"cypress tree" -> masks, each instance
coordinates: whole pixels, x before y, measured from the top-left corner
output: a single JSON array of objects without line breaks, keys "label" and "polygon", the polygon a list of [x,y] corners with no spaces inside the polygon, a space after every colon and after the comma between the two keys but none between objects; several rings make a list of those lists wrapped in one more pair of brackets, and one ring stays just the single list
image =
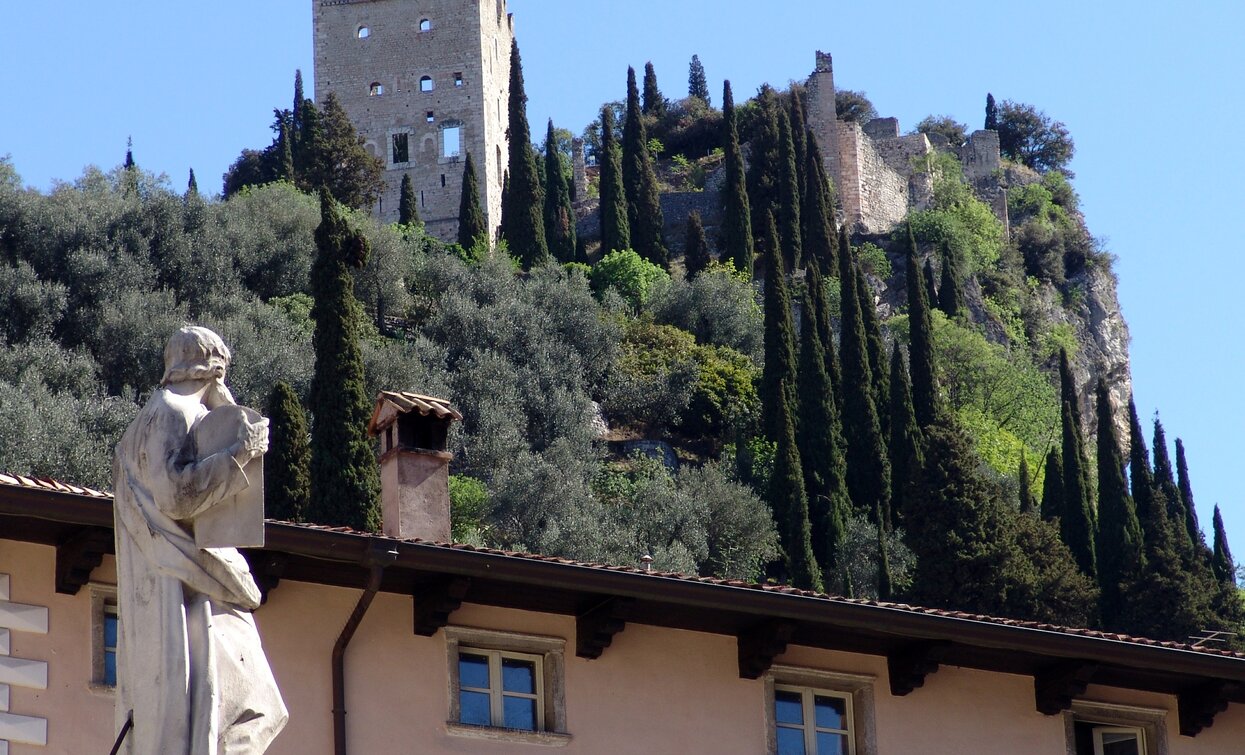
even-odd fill
[{"label": "cypress tree", "polygon": [[1052,446],[1046,458],[1043,492],[1041,503],[1041,518],[1045,521],[1050,522],[1062,516],[1065,494],[1062,456],[1056,448]]},{"label": "cypress tree", "polygon": [[570,188],[557,147],[557,138],[551,118],[548,123],[545,160],[546,188],[544,207],[544,218],[546,237],[550,252],[560,263],[574,262],[576,253],[576,238],[575,217],[570,197]]},{"label": "cypress tree", "polygon": [[810,265],[807,269],[807,282],[814,301],[816,322],[819,338],[823,345],[825,369],[830,380],[836,403],[841,417],[841,373],[835,347],[835,334],[826,291],[826,280],[816,265]]},{"label": "cypress tree", "polygon": [[840,355],[842,366],[842,388],[843,430],[847,443],[848,488],[855,509],[875,519],[875,524],[884,528],[889,522],[890,469],[877,412],[868,354],[868,343],[856,285],[858,280],[844,228],[840,230],[839,264],[842,306]]},{"label": "cypress tree", "polygon": [[467,151],[464,166],[459,211],[458,243],[465,250],[470,250],[479,240],[487,244],[489,240],[489,232],[480,200],[477,175],[473,155]]},{"label": "cypress tree", "polygon": [[803,216],[808,204],[808,177],[806,172],[807,164],[809,135],[806,123],[805,111],[799,87],[793,86],[790,91],[789,119],[793,143],[801,212],[801,232],[803,236],[807,226]]},{"label": "cypress tree", "polygon": [[994,96],[988,92],[986,104],[984,130],[998,130],[998,120],[997,107]]},{"label": "cypress tree", "polygon": [[1110,397],[1104,380],[1100,380],[1097,387],[1097,428],[1098,510],[1099,522],[1096,549],[1098,559],[1100,594],[1100,614],[1105,627],[1115,631],[1127,631],[1126,605],[1143,585],[1145,563],[1143,538],[1135,507],[1125,479],[1123,453],[1116,435]]},{"label": "cypress tree", "polygon": [[800,267],[802,258],[800,183],[791,125],[786,112],[779,112],[780,147],[779,166],[781,173],[779,184],[779,207],[778,222],[786,269],[794,271]]},{"label": "cypress tree", "polygon": [[745,168],[739,139],[737,119],[730,82],[726,81],[724,85],[723,110],[723,126],[726,132],[724,143],[725,186],[721,194],[723,207],[722,246],[723,257],[732,261],[736,269],[751,275],[753,271],[754,254],[750,203],[745,180]]},{"label": "cypress tree", "polygon": [[294,182],[296,177],[295,172],[291,130],[284,121],[280,124],[278,138],[278,147],[280,159],[277,178],[283,180]]},{"label": "cypress tree", "polygon": [[756,99],[759,110],[750,143],[750,155],[746,178],[747,193],[752,211],[751,225],[754,229],[763,228],[766,214],[770,212],[777,214],[779,210],[779,184],[782,172],[779,159],[780,155],[779,107],[776,92],[768,85],[763,85]]},{"label": "cypress tree", "polygon": [[1079,398],[1079,393],[1066,349],[1060,348],[1060,364],[1059,368],[1061,395],[1064,400],[1068,400],[1071,404],[1073,417],[1078,428],[1085,428],[1081,412]]},{"label": "cypress tree", "polygon": [[1191,547],[1193,543],[1186,526],[1186,518],[1168,450],[1163,426],[1156,414],[1154,422],[1153,457],[1154,485],[1163,498],[1166,505],[1167,516],[1172,529],[1173,536],[1178,539],[1181,550],[1187,545]]},{"label": "cypress tree", "polygon": [[364,314],[353,293],[353,269],[363,268],[368,254],[367,238],[352,227],[326,188],[321,190],[321,222],[315,234],[318,253],[312,271],[315,366],[311,387],[311,408],[314,419],[311,438],[311,497],[306,518],[320,524],[349,527],[362,531],[376,531],[380,526],[378,465],[366,429],[372,406],[365,392],[363,361],[357,340]]},{"label": "cypress tree", "polygon": [[1165,508],[1161,517],[1157,515],[1160,508],[1157,504],[1151,467],[1145,438],[1137,412],[1134,400],[1130,396],[1129,407],[1130,431],[1130,462],[1129,475],[1132,494],[1143,531],[1144,538],[1147,543],[1160,541],[1165,533],[1167,528],[1158,526],[1165,518]]},{"label": "cypress tree", "polygon": [[888,437],[890,430],[889,407],[890,402],[889,371],[885,343],[881,331],[872,290],[861,267],[856,264],[855,269],[857,279],[855,288],[860,300],[859,307],[867,338],[871,382],[880,431],[883,438]]},{"label": "cypress tree", "polygon": [[517,41],[512,42],[509,103],[509,189],[505,194],[505,233],[510,249],[522,262],[524,269],[530,269],[543,263],[550,257],[543,220],[544,194],[540,183],[526,110],[528,100],[525,90],[521,57]]},{"label": "cypress tree", "polygon": [[628,219],[633,247],[640,256],[663,267],[668,266],[668,255],[663,236],[664,221],[656,178],[648,145],[647,131],[644,123],[634,69],[628,68],[627,118],[624,133],[622,156],[622,172],[628,207]]},{"label": "cypress tree", "polygon": [[960,271],[957,255],[944,245],[943,249],[941,281],[939,287],[939,308],[950,319],[955,319],[966,312],[966,308],[962,286],[962,275]]},{"label": "cypress tree", "polygon": [[607,105],[602,111],[602,156],[600,160],[600,206],[602,253],[631,249],[630,230],[627,214],[627,201],[624,189],[620,148],[616,140],[613,108]]},{"label": "cypress tree", "polygon": [[918,262],[915,238],[910,223],[908,227],[909,244],[906,275],[909,323],[909,352],[913,408],[919,426],[925,428],[933,424],[937,416],[937,390],[933,350],[932,316],[922,277],[918,271]]},{"label": "cypress tree", "polygon": [[1213,566],[1215,574],[1221,584],[1235,588],[1236,584],[1236,567],[1229,547],[1226,532],[1219,507],[1217,504],[1214,509],[1213,524],[1214,529]]},{"label": "cypress tree", "polygon": [[199,197],[199,191],[194,170],[192,167],[189,171],[189,176],[186,194],[186,198],[195,197]]},{"label": "cypress tree", "polygon": [[128,171],[132,171],[136,169],[136,163],[133,155],[132,144],[132,137],[127,137],[127,144],[126,155],[124,163],[124,168]]},{"label": "cypress tree", "polygon": [[1176,463],[1178,491],[1185,518],[1185,523],[1190,540],[1197,546],[1202,545],[1204,541],[1204,537],[1200,527],[1193,497],[1183,442],[1179,437],[1175,441],[1176,451]]},{"label": "cypress tree", "polygon": [[775,443],[781,442],[783,429],[780,423],[783,406],[790,410],[793,405],[797,370],[794,333],[786,274],[778,248],[772,215],[767,215],[767,229],[770,242],[765,245],[766,275],[764,290],[764,363],[760,388],[765,436]]},{"label": "cypress tree", "polygon": [[642,111],[644,115],[657,119],[662,118],[666,112],[666,101],[659,88],[653,64],[649,61],[645,66],[645,72],[643,86],[643,102]]},{"label": "cypress tree", "polygon": [[770,500],[780,534],[785,557],[786,573],[791,585],[803,589],[818,591],[823,589],[821,574],[813,552],[808,500],[804,485],[802,466],[794,432],[791,406],[786,402],[780,402],[776,424],[779,436],[770,488]]},{"label": "cypress tree", "polygon": [[894,520],[901,521],[910,504],[921,492],[917,486],[924,463],[922,450],[923,440],[922,432],[915,415],[911,387],[899,344],[895,343],[892,348],[889,387],[890,391],[889,404],[890,425],[889,442],[889,457],[891,469],[891,505]]},{"label": "cypress tree", "polygon": [[[814,287],[810,285],[805,292],[801,320],[797,389],[798,405],[796,432],[809,504],[814,553],[828,584],[841,565],[838,558],[851,514],[851,503],[847,493],[843,452],[843,442],[833,388],[825,368],[825,350],[818,329]],[[829,589],[843,589],[840,584]]]},{"label": "cypress tree", "polygon": [[1019,494],[1019,509],[1022,514],[1031,514],[1035,511],[1035,506],[1032,489],[1032,482],[1027,460],[1027,454],[1024,448],[1022,448],[1018,474]]},{"label": "cypress tree", "polygon": [[923,271],[924,275],[924,279],[927,295],[930,306],[938,306],[940,301],[937,288],[937,277],[933,267],[932,257],[927,257],[925,261]]},{"label": "cypress tree", "polygon": [[688,278],[693,278],[710,265],[712,258],[706,237],[701,216],[698,211],[693,211],[688,215],[685,251],[685,265]]},{"label": "cypress tree", "polygon": [[270,448],[264,459],[265,514],[267,518],[297,522],[303,521],[310,497],[310,450],[307,418],[298,397],[286,382],[278,380],[268,398],[267,413],[270,420]]},{"label": "cypress tree", "polygon": [[302,119],[302,114],[305,103],[304,84],[301,69],[296,69],[292,107],[290,112],[291,118],[291,133],[294,135],[301,133]]},{"label": "cypress tree", "polygon": [[706,104],[710,104],[711,100],[707,82],[706,72],[697,54],[694,54],[689,65],[689,82],[688,92],[690,97],[694,97],[702,99]]},{"label": "cypress tree", "polygon": [[[403,225],[409,225],[421,223],[418,209],[418,201],[413,186],[413,182],[409,174],[404,173],[400,189],[399,214],[399,223]],[[469,153],[466,160],[469,166],[471,162],[471,157]],[[461,238],[462,218],[460,213],[460,240]]]},{"label": "cypress tree", "polygon": [[1089,485],[1089,477],[1083,439],[1070,405],[1076,400],[1074,396],[1063,400],[1063,438],[1062,449],[1065,495],[1060,520],[1060,534],[1072,552],[1082,572],[1092,578],[1097,576],[1095,541],[1096,523]]},{"label": "cypress tree", "polygon": [[804,194],[806,199],[802,206],[803,236],[803,250],[807,259],[814,261],[824,276],[831,276],[837,272],[837,241],[834,231],[833,203],[829,181],[826,175],[819,148],[815,139],[808,138],[804,166],[805,185]]}]

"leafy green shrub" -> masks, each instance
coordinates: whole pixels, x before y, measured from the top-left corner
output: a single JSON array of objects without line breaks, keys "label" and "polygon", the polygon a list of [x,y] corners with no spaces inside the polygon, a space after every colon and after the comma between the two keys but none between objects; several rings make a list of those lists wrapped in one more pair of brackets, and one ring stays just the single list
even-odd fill
[{"label": "leafy green shrub", "polygon": [[884,250],[873,243],[867,242],[859,247],[854,248],[857,259],[864,271],[882,280],[888,280],[892,273],[892,266]]},{"label": "leafy green shrub", "polygon": [[487,526],[487,518],[490,511],[490,497],[486,486],[481,480],[462,475],[450,475],[449,480],[449,494],[451,507],[452,539],[455,543],[475,542],[481,540],[481,533]]},{"label": "leafy green shrub", "polygon": [[[990,268],[998,262],[1005,239],[1003,226],[986,204],[974,196],[970,187],[965,183],[956,163],[956,171],[936,170],[933,201],[930,209],[909,214],[909,221],[917,240],[945,246],[963,262],[965,275]],[[907,227],[903,226],[896,231],[895,243],[907,244]]]},{"label": "leafy green shrub", "polygon": [[698,380],[691,401],[689,416],[684,424],[685,430],[695,435],[720,437],[736,427],[749,425],[755,417],[760,405],[756,384],[761,370],[746,356],[728,347],[698,346],[694,356],[699,366]]},{"label": "leafy green shrub", "polygon": [[646,260],[632,250],[623,250],[609,252],[593,267],[590,279],[593,290],[599,294],[610,288],[616,289],[630,305],[638,310],[643,307],[654,284],[669,280],[669,274],[659,266]]},{"label": "leafy green shrub", "polygon": [[715,262],[690,281],[682,278],[653,287],[646,309],[657,323],[671,325],[694,334],[698,343],[729,347],[760,362],[763,336],[763,317],[757,298],[757,292],[749,276],[741,275],[729,261],[725,263]]}]

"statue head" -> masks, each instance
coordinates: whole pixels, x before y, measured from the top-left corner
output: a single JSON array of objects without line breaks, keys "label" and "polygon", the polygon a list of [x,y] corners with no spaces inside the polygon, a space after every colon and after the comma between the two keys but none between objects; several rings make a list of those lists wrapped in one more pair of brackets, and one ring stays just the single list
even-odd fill
[{"label": "statue head", "polygon": [[180,329],[171,337],[164,350],[165,371],[161,383],[162,387],[170,384],[194,380],[210,380],[223,381],[231,358],[230,352],[220,337],[211,330],[196,326],[188,326]]}]

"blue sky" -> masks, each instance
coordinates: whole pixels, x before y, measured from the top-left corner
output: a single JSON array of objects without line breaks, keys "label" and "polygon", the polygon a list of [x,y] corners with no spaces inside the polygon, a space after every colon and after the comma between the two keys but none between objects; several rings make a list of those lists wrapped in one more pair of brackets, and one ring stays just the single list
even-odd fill
[{"label": "blue sky", "polygon": [[[549,118],[579,132],[602,101],[623,97],[626,67],[652,60],[667,96],[685,92],[688,59],[699,53],[718,100],[722,78],[730,78],[740,100],[766,80],[777,85],[808,76],[817,48],[833,53],[839,86],[866,91],[883,115],[897,116],[906,130],[928,113],[946,114],[979,126],[986,93],[1034,104],[1068,126],[1079,148],[1072,166],[1091,230],[1118,256],[1121,301],[1131,329],[1134,387],[1142,415],[1160,411],[1169,436],[1184,438],[1203,526],[1210,529],[1210,506],[1221,503],[1238,555],[1245,555],[1245,494],[1238,481],[1245,411],[1235,278],[1242,244],[1237,226],[1245,216],[1245,141],[1236,135],[1245,115],[1240,81],[1245,77],[1245,4],[1225,0],[1149,3],[1067,0],[1020,4],[967,0],[952,4],[786,0],[758,8],[752,2],[510,0],[524,56],[530,120],[537,126]],[[182,186],[192,165],[204,190],[219,186],[219,177],[242,148],[266,145],[272,107],[288,105],[294,69],[313,75],[309,0],[96,3],[50,0],[0,4],[0,83],[5,115],[0,121],[0,154],[9,153],[27,183],[46,190],[54,180],[73,180],[86,164],[117,165],[132,135],[137,161]]]}]

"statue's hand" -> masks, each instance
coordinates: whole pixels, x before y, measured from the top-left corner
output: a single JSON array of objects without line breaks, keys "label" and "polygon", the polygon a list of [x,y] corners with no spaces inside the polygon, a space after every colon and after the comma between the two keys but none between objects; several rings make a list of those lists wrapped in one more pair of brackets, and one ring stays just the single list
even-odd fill
[{"label": "statue's hand", "polygon": [[254,458],[262,455],[267,452],[269,445],[269,420],[265,418],[255,423],[245,422],[239,432],[239,439],[234,448],[233,456],[240,465],[244,465]]}]

